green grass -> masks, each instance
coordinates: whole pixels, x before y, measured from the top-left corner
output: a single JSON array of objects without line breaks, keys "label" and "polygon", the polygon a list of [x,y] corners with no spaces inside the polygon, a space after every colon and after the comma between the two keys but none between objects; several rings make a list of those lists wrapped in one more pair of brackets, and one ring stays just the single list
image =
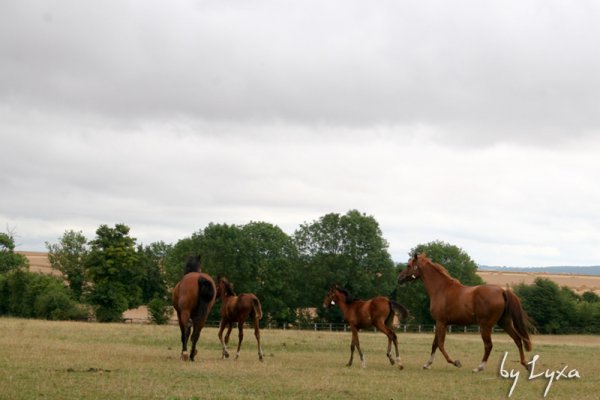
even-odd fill
[{"label": "green grass", "polygon": [[[458,369],[446,363],[439,352],[430,371],[420,369],[430,353],[432,334],[398,334],[405,369],[401,371],[391,366],[385,357],[386,339],[382,334],[367,332],[360,333],[361,344],[366,356],[367,368],[361,369],[357,354],[353,368],[344,367],[349,355],[350,333],[263,330],[263,345],[266,355],[264,364],[258,361],[255,341],[251,330],[246,330],[244,343],[239,361],[221,360],[216,328],[208,328],[203,331],[196,363],[185,363],[179,360],[180,347],[178,327],[165,326],[60,322],[0,318],[0,399],[323,399],[507,399],[512,381],[498,377],[499,363],[505,351],[509,352],[507,367],[518,370],[522,373],[512,399],[542,399],[547,380],[543,379],[528,381],[525,370],[519,366],[517,349],[503,332],[493,335],[495,346],[486,370],[476,375],[470,370],[479,364],[483,348],[480,338],[473,334],[452,334],[447,337],[447,349],[451,356],[460,359],[464,367]],[[540,355],[538,369],[562,369],[565,364],[580,371],[581,379],[554,381],[547,399],[597,399],[600,386],[600,336],[534,336],[534,353]],[[238,341],[235,330],[230,347]]]}]

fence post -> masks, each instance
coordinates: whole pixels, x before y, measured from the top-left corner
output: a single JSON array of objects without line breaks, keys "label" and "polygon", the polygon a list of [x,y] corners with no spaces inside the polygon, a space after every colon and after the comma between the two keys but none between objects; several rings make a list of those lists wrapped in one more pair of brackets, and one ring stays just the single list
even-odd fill
[{"label": "fence post", "polygon": [[317,325],[315,322],[314,327],[314,331],[317,331]]},{"label": "fence post", "polygon": [[464,333],[467,333],[467,326],[465,326],[464,329]]},{"label": "fence post", "polygon": [[343,329],[345,333],[347,330],[347,326],[344,322]]},{"label": "fence post", "polygon": [[407,331],[407,324],[404,325],[404,330],[403,330],[405,334]]},{"label": "fence post", "polygon": [[330,322],[329,327],[330,333],[332,330],[332,322],[331,324]]},{"label": "fence post", "polygon": [[421,333],[421,325],[418,325],[418,333]]}]

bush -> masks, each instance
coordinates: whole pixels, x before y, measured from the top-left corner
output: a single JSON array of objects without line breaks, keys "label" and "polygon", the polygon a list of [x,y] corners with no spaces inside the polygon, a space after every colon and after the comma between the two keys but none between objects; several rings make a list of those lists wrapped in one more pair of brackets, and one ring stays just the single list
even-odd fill
[{"label": "bush", "polygon": [[61,278],[33,273],[20,270],[16,270],[4,275],[0,275],[0,314],[8,314],[16,317],[54,319],[87,319],[87,313],[80,304],[73,300],[70,290],[65,285]]},{"label": "bush", "polygon": [[159,325],[163,325],[168,323],[170,318],[171,312],[171,305],[164,300],[160,298],[153,298],[148,304],[148,309],[151,322]]}]

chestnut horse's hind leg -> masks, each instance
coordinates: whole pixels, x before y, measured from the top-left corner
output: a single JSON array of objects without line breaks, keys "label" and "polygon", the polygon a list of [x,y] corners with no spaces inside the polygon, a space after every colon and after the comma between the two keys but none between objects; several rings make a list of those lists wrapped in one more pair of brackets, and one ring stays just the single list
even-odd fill
[{"label": "chestnut horse's hind leg", "polygon": [[526,362],[525,357],[522,340],[512,325],[512,321],[508,320],[509,321],[502,321],[501,325],[507,334],[512,338],[516,345],[519,351],[521,363],[529,372],[530,370],[530,365]]},{"label": "chestnut horse's hind leg", "polygon": [[481,336],[484,343],[484,355],[481,364],[477,368],[473,369],[473,372],[478,372],[482,371],[485,367],[491,351],[493,346],[491,338],[492,327],[487,326],[483,327],[482,325],[481,330]]}]

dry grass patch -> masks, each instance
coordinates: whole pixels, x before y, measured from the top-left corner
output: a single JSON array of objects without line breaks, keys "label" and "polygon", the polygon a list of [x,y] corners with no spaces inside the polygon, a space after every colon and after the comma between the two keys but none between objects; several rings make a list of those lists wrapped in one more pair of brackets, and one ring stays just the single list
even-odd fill
[{"label": "dry grass patch", "polygon": [[[459,369],[447,364],[439,353],[430,371],[422,371],[421,366],[427,360],[433,334],[399,334],[399,343],[405,369],[400,371],[390,365],[385,355],[387,342],[384,335],[366,332],[360,334],[362,348],[366,355],[367,368],[362,370],[356,356],[353,368],[344,367],[349,357],[350,333],[263,330],[263,344],[266,354],[265,363],[259,363],[253,334],[246,334],[240,360],[221,360],[216,328],[207,328],[202,333],[197,363],[184,363],[179,360],[179,332],[176,326],[162,326],[39,321],[2,318],[0,322],[2,333],[0,337],[0,398],[13,399],[43,398],[48,399],[280,399],[482,399],[506,399],[511,382],[498,376],[498,365],[505,350],[509,352],[508,367],[520,370],[522,375],[512,398],[525,399],[541,399],[546,380],[527,381],[524,369],[520,368],[516,349],[506,334],[498,333],[493,336],[495,345],[487,371],[474,375],[469,369],[479,364],[483,346],[478,336],[469,334],[452,334],[447,337],[447,349],[453,357],[460,359],[465,367]],[[539,368],[556,369],[566,364],[581,371],[582,379],[569,381],[563,379],[553,384],[548,398],[563,399],[596,399],[600,380],[600,363],[595,356],[600,346],[600,336],[539,336],[534,338],[534,354],[540,354]]]}]

